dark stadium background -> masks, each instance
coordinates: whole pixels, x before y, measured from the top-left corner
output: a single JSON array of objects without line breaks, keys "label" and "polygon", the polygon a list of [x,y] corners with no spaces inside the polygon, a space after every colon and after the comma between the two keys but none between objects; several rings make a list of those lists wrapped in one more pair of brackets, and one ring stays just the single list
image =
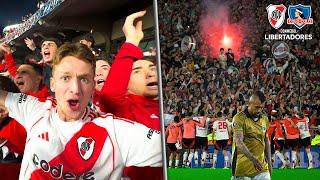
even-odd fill
[{"label": "dark stadium background", "polygon": [[30,13],[34,13],[36,11],[37,7],[38,0],[14,0],[6,1],[4,0],[0,2],[1,11],[0,12],[0,29],[2,30],[5,26],[21,22],[22,15],[23,16],[24,16]]}]

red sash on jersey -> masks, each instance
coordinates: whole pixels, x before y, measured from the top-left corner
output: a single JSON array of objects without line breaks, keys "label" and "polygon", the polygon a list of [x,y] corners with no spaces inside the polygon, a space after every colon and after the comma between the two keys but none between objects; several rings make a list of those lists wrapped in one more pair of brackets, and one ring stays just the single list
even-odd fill
[{"label": "red sash on jersey", "polygon": [[[103,147],[108,136],[108,132],[102,127],[96,125],[90,122],[85,124],[70,140],[65,146],[64,151],[54,158],[49,161],[50,168],[49,172],[46,172],[42,169],[38,169],[31,173],[31,179],[53,179],[53,175],[54,176],[61,178],[65,177],[74,178],[82,176],[90,177],[94,174],[88,171],[92,169],[101,153]],[[79,138],[86,138],[84,142],[84,146],[89,145],[94,141],[94,147],[92,154],[86,161],[83,157],[89,152],[78,148],[78,142]],[[112,154],[113,164],[114,169],[114,153]],[[56,170],[51,170],[53,166]],[[60,175],[59,170],[62,171]],[[60,166],[63,165],[63,167]]]}]

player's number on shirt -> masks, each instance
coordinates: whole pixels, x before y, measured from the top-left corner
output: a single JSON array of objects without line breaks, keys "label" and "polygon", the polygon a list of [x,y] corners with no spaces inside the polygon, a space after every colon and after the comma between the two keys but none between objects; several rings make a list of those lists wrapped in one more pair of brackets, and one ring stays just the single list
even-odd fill
[{"label": "player's number on shirt", "polygon": [[218,128],[221,129],[227,129],[227,123],[225,122],[218,122]]}]

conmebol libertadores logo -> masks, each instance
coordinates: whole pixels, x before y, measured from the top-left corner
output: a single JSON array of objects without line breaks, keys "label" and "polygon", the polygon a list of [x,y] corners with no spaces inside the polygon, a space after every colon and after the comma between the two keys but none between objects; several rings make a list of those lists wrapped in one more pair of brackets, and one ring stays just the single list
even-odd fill
[{"label": "conmebol libertadores logo", "polygon": [[280,28],[283,24],[285,22],[286,8],[283,4],[279,5],[274,5],[270,4],[266,9],[267,9],[268,16],[268,20],[270,24],[273,28],[278,29],[278,33],[272,34],[265,34],[265,40],[271,41],[276,40],[284,41],[287,40],[299,40],[303,41],[308,40],[312,40],[312,34],[303,34],[299,33],[299,30],[303,28],[306,24],[313,24],[313,20],[311,17],[311,6],[309,5],[300,5],[302,4],[294,5],[289,5],[288,11],[288,15],[287,24],[289,25],[293,25],[297,28],[285,29],[280,29]]}]

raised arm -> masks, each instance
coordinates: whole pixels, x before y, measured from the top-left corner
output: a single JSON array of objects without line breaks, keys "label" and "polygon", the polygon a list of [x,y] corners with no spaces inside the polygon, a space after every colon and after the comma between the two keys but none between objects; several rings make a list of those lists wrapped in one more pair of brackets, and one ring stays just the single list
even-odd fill
[{"label": "raised arm", "polygon": [[198,102],[197,106],[193,109],[193,113],[196,114],[198,112],[201,105],[201,100],[198,100]]},{"label": "raised arm", "polygon": [[36,46],[33,40],[34,39],[29,39],[28,37],[24,39],[25,43],[27,46],[31,51],[35,51],[36,50]]},{"label": "raised arm", "polygon": [[41,50],[38,48],[36,46],[33,40],[34,39],[29,39],[28,37],[24,39],[26,45],[33,53],[37,58],[37,61],[39,61],[39,59],[42,59]]},{"label": "raised arm", "polygon": [[143,57],[143,51],[137,47],[140,41],[143,37],[142,26],[142,22],[141,20],[137,22],[136,26],[132,23],[138,18],[142,17],[145,13],[145,11],[140,11],[142,12],[135,13],[127,17],[125,23],[123,27],[123,31],[126,37],[126,43],[123,44],[119,51],[106,79],[106,81],[102,89],[102,95],[100,99],[100,103],[102,103],[109,108],[108,112],[118,108],[125,105],[126,96],[128,88],[128,85],[130,78],[134,61]]},{"label": "raised arm", "polygon": [[0,51],[1,49],[4,53],[4,58],[7,69],[7,70],[12,77],[15,77],[16,75],[17,69],[16,64],[14,60],[13,56],[10,49],[7,45],[3,44],[0,44]]}]

